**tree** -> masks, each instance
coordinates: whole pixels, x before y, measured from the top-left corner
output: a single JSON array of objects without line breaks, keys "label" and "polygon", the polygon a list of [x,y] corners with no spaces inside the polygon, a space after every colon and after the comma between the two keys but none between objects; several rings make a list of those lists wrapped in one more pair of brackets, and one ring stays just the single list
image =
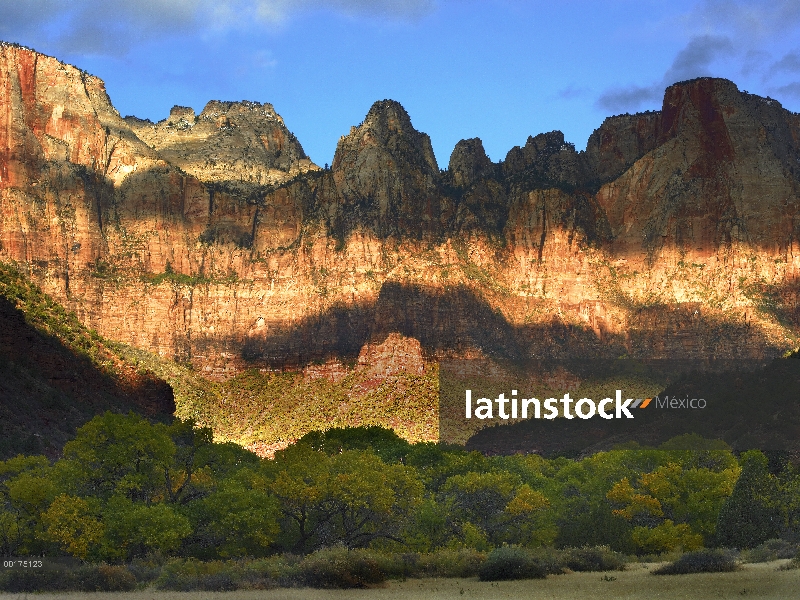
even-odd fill
[{"label": "tree", "polygon": [[704,539],[709,540],[713,537],[720,508],[731,492],[738,472],[738,468],[730,468],[719,471],[706,468],[686,468],[674,461],[638,476],[635,486],[626,477],[616,483],[606,495],[612,506],[616,506],[612,513],[625,519],[634,526],[632,538],[639,551],[647,553],[667,551],[680,547],[691,549],[702,547]]},{"label": "tree", "polygon": [[33,456],[27,457],[21,455],[6,461],[0,461],[0,553],[7,555],[38,552],[43,550],[40,534],[40,515],[58,493],[59,489],[53,475],[53,470],[45,456]]},{"label": "tree", "polygon": [[79,496],[94,496],[105,500],[120,494],[132,500],[147,502],[157,501],[170,496],[168,476],[177,449],[166,427],[161,424],[152,425],[141,417],[132,413],[123,415],[107,412],[103,415],[97,416],[78,429],[76,438],[65,445],[64,460],[60,461],[59,468],[68,486]]},{"label": "tree", "polygon": [[313,431],[300,438],[299,443],[305,443],[316,450],[324,452],[330,455],[339,453],[345,450],[365,450],[369,449],[388,463],[402,461],[411,449],[411,445],[392,430],[378,426],[357,426],[359,427],[334,428],[324,431]]},{"label": "tree", "polygon": [[441,489],[442,500],[452,511],[456,526],[465,536],[477,539],[476,534],[481,533],[490,547],[506,543],[538,544],[552,542],[556,532],[552,525],[546,528],[535,518],[538,513],[549,506],[549,502],[542,493],[532,489],[526,484],[522,484],[520,477],[509,472],[493,472],[485,473],[469,472],[463,475],[455,475],[449,478]]},{"label": "tree", "polygon": [[297,444],[277,454],[272,465],[273,480],[269,488],[278,500],[282,516],[283,534],[279,544],[286,549],[298,552],[309,552],[324,546],[340,544],[353,548],[366,546],[378,539],[397,539],[411,513],[422,499],[423,488],[415,469],[398,464],[387,465],[371,451],[350,450],[331,456],[316,451],[305,444]]},{"label": "tree", "polygon": [[88,501],[82,498],[62,494],[56,497],[42,517],[44,529],[41,537],[48,541],[57,542],[64,551],[85,561],[91,552],[96,555],[103,537],[105,529],[99,515],[99,507],[97,502]]},{"label": "tree", "polygon": [[265,483],[259,475],[249,469],[242,469],[229,478],[219,483],[217,490],[199,500],[193,502],[186,508],[194,528],[187,545],[192,553],[201,558],[228,558],[242,556],[256,556],[266,554],[279,533],[278,519],[280,512],[277,500],[268,493]]},{"label": "tree", "polygon": [[104,535],[102,545],[102,557],[108,561],[129,560],[155,553],[166,555],[178,549],[182,541],[192,532],[189,520],[169,505],[164,503],[149,505],[134,502],[122,495],[115,495],[107,501],[102,512],[102,520],[104,528]]},{"label": "tree", "polygon": [[342,544],[349,548],[365,547],[375,540],[386,539],[400,542],[400,533],[409,519],[412,511],[422,501],[423,487],[415,470],[400,464],[385,465],[380,458],[370,451],[351,450],[332,457],[331,477],[328,481],[328,495],[333,511],[327,530],[322,537],[327,545]]},{"label": "tree", "polygon": [[779,499],[779,492],[776,478],[769,473],[767,457],[760,450],[749,450],[740,456],[741,472],[731,495],[723,505],[719,514],[716,530],[716,543],[721,546],[740,548],[752,548],[771,538],[778,537],[784,524]]}]

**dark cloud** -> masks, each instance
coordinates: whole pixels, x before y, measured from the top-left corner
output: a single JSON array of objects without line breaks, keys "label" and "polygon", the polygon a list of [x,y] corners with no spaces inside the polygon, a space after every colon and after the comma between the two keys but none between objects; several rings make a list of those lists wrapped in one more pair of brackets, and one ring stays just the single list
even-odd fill
[{"label": "dark cloud", "polygon": [[54,0],[30,0],[26,1],[14,0],[0,0],[0,34],[7,36],[16,33],[22,33],[37,29],[48,22],[53,14],[63,9],[63,4]]},{"label": "dark cloud", "polygon": [[630,86],[622,88],[615,88],[608,90],[601,95],[596,102],[597,107],[611,113],[616,114],[637,110],[644,105],[656,102],[661,98],[664,88],[659,84],[644,87],[634,86]]},{"label": "dark cloud", "polygon": [[706,0],[698,5],[696,9],[686,15],[687,22],[693,23],[696,27],[706,31],[727,32],[738,40],[757,43],[768,37],[783,34],[800,24],[800,3],[796,0]]},{"label": "dark cloud", "polygon": [[660,81],[647,85],[634,85],[609,89],[598,97],[596,105],[604,110],[628,111],[637,109],[660,98],[665,88],[676,82],[702,76],[711,76],[723,72],[738,72],[747,77],[759,77],[773,81],[773,90],[791,94],[795,84],[780,80],[781,76],[800,72],[800,54],[793,52],[776,61],[770,51],[774,41],[792,39],[800,25],[800,0],[702,0],[669,26],[679,26],[690,39],[678,53]]},{"label": "dark cloud", "polygon": [[711,75],[711,65],[715,60],[732,55],[736,50],[731,40],[725,36],[703,35],[694,38],[678,53],[669,70],[665,73],[662,83],[669,85],[678,81]]},{"label": "dark cloud", "polygon": [[800,54],[796,53],[787,54],[779,60],[773,63],[769,68],[767,74],[768,77],[780,73],[800,73]]},{"label": "dark cloud", "polygon": [[735,53],[735,48],[731,40],[724,36],[703,35],[692,38],[682,50],[678,53],[661,81],[647,86],[630,86],[610,89],[601,94],[596,103],[597,108],[617,113],[634,111],[644,106],[659,103],[663,95],[664,89],[675,82],[710,75],[712,62]]},{"label": "dark cloud", "polygon": [[790,96],[796,98],[800,98],[800,82],[794,82],[786,85],[781,86],[773,88],[772,92],[777,96]]},{"label": "dark cloud", "polygon": [[764,65],[769,63],[772,59],[772,55],[768,52],[756,49],[751,49],[745,54],[740,71],[742,75],[746,77],[763,72]]},{"label": "dark cloud", "polygon": [[195,30],[199,24],[199,17],[206,4],[206,0],[75,0],[56,2],[49,0],[34,0],[28,1],[0,0],[0,12],[3,16],[0,32],[7,40],[18,41],[21,35],[30,46],[44,43],[54,51],[81,54],[122,54],[128,51],[133,43],[163,35]]},{"label": "dark cloud", "polygon": [[577,98],[585,97],[589,93],[589,89],[585,87],[577,87],[573,85],[570,85],[558,91],[558,97],[565,100],[569,100]]}]

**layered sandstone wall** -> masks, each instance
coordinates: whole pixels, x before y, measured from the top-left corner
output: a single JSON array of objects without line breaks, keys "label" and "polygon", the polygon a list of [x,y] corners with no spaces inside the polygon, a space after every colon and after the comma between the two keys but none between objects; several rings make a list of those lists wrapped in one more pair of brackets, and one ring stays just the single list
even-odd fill
[{"label": "layered sandstone wall", "polygon": [[775,355],[796,344],[798,160],[800,121],[776,102],[739,92],[730,81],[703,78],[668,88],[662,112],[608,118],[579,153],[557,131],[532,137],[498,164],[490,163],[478,139],[458,143],[446,171],[439,171],[427,135],[416,131],[402,106],[389,100],[375,103],[363,122],[340,140],[331,170],[315,170],[270,104],[211,102],[199,116],[180,106],[161,124],[118,117],[99,80],[56,60],[16,46],[0,45],[0,256],[24,264],[46,288],[105,336],[190,362],[209,376],[224,377],[249,366],[294,368],[344,355],[353,360],[395,332],[419,341],[426,358],[473,353],[511,357],[590,355]]}]

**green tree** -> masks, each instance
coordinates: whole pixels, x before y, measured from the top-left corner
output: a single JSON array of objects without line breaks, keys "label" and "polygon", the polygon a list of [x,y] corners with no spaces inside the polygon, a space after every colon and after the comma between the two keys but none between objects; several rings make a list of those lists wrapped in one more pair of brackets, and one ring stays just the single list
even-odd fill
[{"label": "green tree", "polygon": [[489,545],[496,546],[505,543],[539,544],[552,542],[555,534],[553,527],[546,527],[535,518],[538,513],[549,506],[549,502],[543,494],[530,488],[527,484],[522,484],[520,476],[506,472],[493,472],[485,473],[469,472],[462,475],[451,476],[441,488],[442,500],[452,511],[456,527],[461,531],[468,546],[467,538],[479,539],[482,534]]},{"label": "green tree", "polygon": [[53,475],[53,470],[45,456],[24,456],[20,455],[6,461],[0,461],[0,552],[6,555],[41,552],[45,549],[40,535],[41,529],[41,514],[60,491]]},{"label": "green tree", "polygon": [[79,429],[76,438],[65,445],[64,458],[58,466],[66,483],[77,496],[93,496],[106,500],[115,495],[123,495],[132,500],[147,502],[158,501],[170,497],[172,492],[169,477],[176,451],[175,445],[166,426],[162,424],[152,425],[141,417],[132,413],[124,415],[107,412],[103,415],[95,417]]},{"label": "green tree", "polygon": [[357,426],[359,427],[333,428],[323,431],[313,431],[303,436],[298,442],[307,444],[316,450],[324,452],[330,455],[337,454],[345,450],[370,450],[388,463],[403,461],[411,449],[411,445],[392,430],[378,426]]},{"label": "green tree", "polygon": [[386,539],[401,542],[399,535],[408,522],[412,512],[423,498],[423,487],[414,469],[400,464],[385,465],[380,458],[370,451],[351,450],[334,456],[331,463],[331,476],[328,482],[328,496],[332,509],[332,517],[322,537],[326,545],[342,544],[349,548],[365,547],[376,540]]},{"label": "green tree", "polygon": [[152,554],[168,555],[178,549],[183,541],[191,532],[191,525],[187,517],[179,513],[170,505],[163,503],[148,505],[141,503],[135,503],[123,495],[115,495],[106,502],[102,512],[102,520],[104,531],[102,546],[102,558],[111,561],[130,560],[136,557],[142,557]]},{"label": "green tree", "polygon": [[216,491],[190,504],[187,509],[194,530],[187,542],[189,551],[200,558],[226,558],[265,555],[279,532],[278,518],[280,513],[277,499],[269,494],[265,480],[258,473],[248,469],[241,469],[229,478],[220,482]]},{"label": "green tree", "polygon": [[366,546],[376,540],[385,539],[399,540],[399,534],[407,524],[411,512],[422,501],[423,487],[415,470],[400,464],[387,465],[371,451],[350,450],[331,456],[314,450],[306,444],[297,444],[277,454],[270,468],[273,479],[270,489],[278,500],[282,516],[282,535],[279,543],[283,548],[299,552],[309,552],[321,547],[340,544],[353,548]]},{"label": "green tree", "polygon": [[105,529],[100,517],[99,503],[94,499],[87,500],[78,497],[62,494],[56,497],[42,516],[44,530],[41,536],[45,540],[58,543],[61,548],[73,556],[86,560],[91,554],[96,557],[102,540]]},{"label": "green tree", "polygon": [[777,479],[769,472],[767,458],[760,450],[749,450],[740,456],[741,472],[731,495],[723,505],[719,514],[716,530],[716,543],[721,546],[740,548],[751,548],[779,535],[784,525],[783,514],[780,505]]}]

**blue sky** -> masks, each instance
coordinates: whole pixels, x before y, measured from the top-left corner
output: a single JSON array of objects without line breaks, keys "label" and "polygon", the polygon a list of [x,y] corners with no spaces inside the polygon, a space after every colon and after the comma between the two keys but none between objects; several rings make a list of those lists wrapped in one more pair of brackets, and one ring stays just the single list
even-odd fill
[{"label": "blue sky", "polygon": [[120,112],[160,121],[174,104],[192,106],[198,113],[209,99],[270,101],[315,163],[331,163],[338,138],[363,119],[373,101],[391,97],[405,105],[416,128],[430,135],[440,168],[445,168],[454,145],[462,138],[480,137],[491,159],[502,160],[512,146],[524,144],[527,136],[559,128],[579,150],[607,115],[660,108],[664,88],[675,81],[707,75],[731,78],[741,89],[778,99],[787,109],[800,112],[800,0],[599,1],[441,0],[0,0],[0,39],[20,43],[72,63],[104,79],[113,102]]}]

